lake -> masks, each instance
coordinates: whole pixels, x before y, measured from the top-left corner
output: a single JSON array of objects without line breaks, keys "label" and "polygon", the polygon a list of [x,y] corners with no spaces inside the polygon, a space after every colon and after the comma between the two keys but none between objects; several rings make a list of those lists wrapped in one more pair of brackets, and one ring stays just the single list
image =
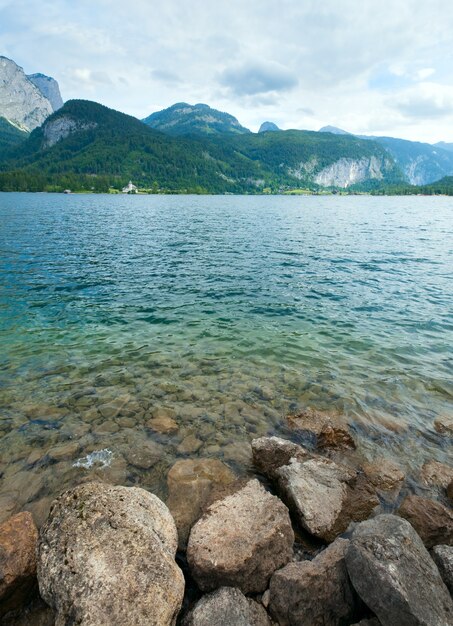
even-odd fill
[{"label": "lake", "polygon": [[[164,497],[167,470],[178,457],[206,456],[224,459],[239,473],[250,472],[249,440],[267,433],[286,433],[285,416],[307,407],[346,414],[362,455],[370,459],[383,455],[398,461],[410,474],[427,459],[446,460],[452,444],[433,429],[434,418],[453,414],[453,201],[444,197],[274,196],[121,196],[23,194],[0,194],[0,320],[2,355],[0,378],[0,507],[3,517],[24,507],[43,517],[51,498],[67,487],[93,476],[140,485]],[[161,434],[150,429],[149,420],[156,416],[176,421],[177,429]],[[150,460],[149,443],[161,445],[162,457]]]}]

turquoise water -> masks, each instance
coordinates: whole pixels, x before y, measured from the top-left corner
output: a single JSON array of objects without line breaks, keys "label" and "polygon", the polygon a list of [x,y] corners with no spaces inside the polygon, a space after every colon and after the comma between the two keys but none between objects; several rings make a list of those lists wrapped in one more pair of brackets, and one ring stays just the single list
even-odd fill
[{"label": "turquoise water", "polygon": [[[37,194],[0,194],[0,319],[2,354],[0,377],[0,509],[11,511],[25,506],[45,509],[49,498],[67,485],[103,472],[125,484],[141,484],[164,495],[166,473],[176,457],[213,456],[227,460],[239,472],[248,470],[248,441],[255,436],[284,430],[285,415],[307,406],[344,413],[353,427],[362,454],[370,459],[385,453],[413,470],[426,459],[444,460],[452,449],[433,429],[434,418],[453,413],[453,296],[453,203],[449,198],[133,196],[72,196]],[[162,444],[163,457],[149,468],[134,466],[129,453],[150,441]],[[178,424],[177,432],[159,436],[145,424],[160,409],[166,409]],[[74,467],[74,463],[99,450],[108,450],[114,459],[106,469]],[[197,442],[191,446],[187,440],[192,434]]]}]

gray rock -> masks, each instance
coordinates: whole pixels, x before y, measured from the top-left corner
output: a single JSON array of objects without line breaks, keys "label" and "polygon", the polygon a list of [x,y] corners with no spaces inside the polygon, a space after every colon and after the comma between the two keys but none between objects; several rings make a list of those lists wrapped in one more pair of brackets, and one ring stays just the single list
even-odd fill
[{"label": "gray rock", "polygon": [[311,534],[325,541],[331,541],[341,533],[345,531],[351,521],[360,521],[367,518],[379,501],[373,490],[363,478],[359,480],[355,471],[347,467],[321,457],[317,457],[300,463],[294,459],[286,466],[281,467],[275,470],[275,475],[284,500],[296,516],[300,524]]},{"label": "gray rock", "polygon": [[348,576],[344,559],[349,540],[338,539],[312,561],[293,562],[273,574],[270,583],[270,613],[280,626],[311,626],[319,624],[325,626],[335,626],[341,622],[351,618],[354,610],[354,595]]},{"label": "gray rock", "polygon": [[223,586],[238,586],[244,593],[264,591],[273,572],[287,563],[292,555],[294,536],[287,508],[278,498],[268,493],[257,480],[251,480],[241,490],[211,505],[205,514],[193,527],[190,534],[187,551],[187,557],[193,576],[202,590],[207,591]]},{"label": "gray rock", "polygon": [[[44,142],[43,148],[47,148],[51,147],[63,139],[74,133],[87,130],[93,129],[97,127],[97,122],[81,122],[83,121],[73,119],[70,115],[61,115],[59,118],[50,120],[43,126]],[[115,416],[118,412],[118,409],[114,407],[109,407]]]},{"label": "gray rock", "polygon": [[58,82],[53,78],[40,73],[29,75],[27,77],[40,91],[49,101],[52,106],[54,112],[63,106],[63,101],[60,92]]},{"label": "gray rock", "polygon": [[239,589],[230,587],[223,587],[202,597],[186,617],[183,622],[184,626],[271,626],[270,620],[264,608],[252,599],[246,598]]},{"label": "gray rock", "polygon": [[272,478],[275,474],[275,470],[289,463],[292,457],[299,461],[307,460],[312,456],[308,450],[297,444],[281,438],[273,436],[274,437],[262,437],[255,439],[251,442],[253,461],[256,468],[265,475]]},{"label": "gray rock", "polygon": [[353,626],[381,626],[381,624],[377,618],[371,618],[367,619],[364,619],[357,623],[352,625]]},{"label": "gray rock", "polygon": [[434,563],[416,532],[406,520],[393,515],[381,515],[357,525],[354,531],[346,555],[346,564],[351,581],[360,597],[376,615],[383,626],[450,626],[453,622],[453,603]]},{"label": "gray rock", "polygon": [[431,555],[438,568],[442,578],[453,597],[453,546],[439,545],[432,548]]},{"label": "gray rock", "polygon": [[75,624],[82,626],[103,626],[107,623],[125,626],[165,626],[174,624],[181,605],[184,592],[184,578],[174,559],[177,546],[177,531],[173,520],[166,506],[155,496],[141,489],[107,485],[100,483],[87,483],[64,493],[53,503],[48,521],[41,530],[38,552],[38,579],[41,596],[57,613],[56,626]]},{"label": "gray rock", "polygon": [[22,68],[10,59],[0,56],[0,116],[4,117],[13,123],[26,130],[32,130],[43,123],[46,118],[54,111],[49,100],[43,95],[39,89],[25,74]]},{"label": "gray rock", "polygon": [[443,544],[449,545],[453,544],[453,512],[448,508],[439,502],[419,496],[411,495],[405,498],[398,510],[398,514],[408,520],[418,533],[427,548],[431,548],[436,545]]}]

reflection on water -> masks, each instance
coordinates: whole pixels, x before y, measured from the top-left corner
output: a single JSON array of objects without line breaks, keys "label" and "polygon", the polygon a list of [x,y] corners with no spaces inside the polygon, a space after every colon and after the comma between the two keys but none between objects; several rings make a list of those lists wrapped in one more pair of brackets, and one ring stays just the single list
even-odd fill
[{"label": "reflection on water", "polygon": [[[0,382],[0,509],[2,516],[29,505],[37,517],[45,512],[51,497],[73,483],[95,476],[127,484],[140,484],[165,497],[165,476],[176,457],[209,456],[224,459],[239,472],[250,471],[247,441],[259,435],[284,431],[286,414],[307,406],[344,412],[351,422],[363,456],[373,458],[385,453],[413,472],[426,459],[446,460],[452,442],[434,432],[433,419],[452,413],[453,379],[452,206],[448,198],[288,197],[131,197],[0,194],[0,316],[2,351]],[[176,427],[155,432],[151,418],[176,422]]]}]

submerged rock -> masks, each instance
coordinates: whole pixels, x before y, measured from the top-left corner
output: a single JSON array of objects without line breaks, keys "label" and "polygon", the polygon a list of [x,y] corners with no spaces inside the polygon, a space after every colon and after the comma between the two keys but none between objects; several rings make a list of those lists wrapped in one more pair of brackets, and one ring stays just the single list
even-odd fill
[{"label": "submerged rock", "polygon": [[216,459],[189,459],[177,461],[170,470],[167,479],[169,495],[167,504],[174,518],[178,530],[179,548],[184,549],[186,545],[191,527],[200,517],[204,507],[210,498],[215,487],[229,485],[235,481],[235,476],[228,466]]},{"label": "submerged rock", "polygon": [[443,580],[453,598],[453,546],[439,545],[432,548],[431,555],[437,566]]},{"label": "submerged rock", "polygon": [[293,429],[304,435],[319,449],[334,449],[338,450],[347,449],[356,449],[355,441],[350,433],[348,425],[341,419],[339,415],[327,413],[308,408],[294,416],[288,416],[288,425]]},{"label": "submerged rock", "polygon": [[23,603],[36,581],[36,548],[38,537],[38,532],[30,512],[21,512],[8,519],[0,525],[0,617],[19,606]]},{"label": "submerged rock", "polygon": [[271,626],[271,622],[264,608],[252,599],[246,597],[239,589],[231,587],[223,587],[202,597],[186,617],[183,622],[184,626]]},{"label": "submerged rock", "polygon": [[261,437],[253,440],[251,444],[252,450],[253,460],[255,467],[265,475],[271,478],[275,475],[275,470],[282,466],[287,465],[290,461],[292,457],[299,461],[306,460],[312,456],[309,451],[297,444],[281,438],[273,436],[274,437]]},{"label": "submerged rock", "polygon": [[431,548],[436,545],[442,544],[453,545],[453,512],[439,502],[426,498],[414,495],[411,495],[406,497],[399,509],[398,514],[409,521],[415,529],[423,541],[426,547]]},{"label": "submerged rock", "polygon": [[437,432],[441,434],[453,437],[453,416],[442,416],[437,418],[434,422],[434,426]]},{"label": "submerged rock", "polygon": [[200,588],[205,591],[221,586],[237,586],[245,593],[264,591],[273,572],[287,563],[292,555],[294,536],[287,508],[278,498],[268,493],[257,480],[251,480],[241,490],[211,505],[205,514],[193,527],[190,534],[187,551],[187,558],[193,575]]},{"label": "submerged rock", "polygon": [[294,459],[286,466],[281,467],[275,471],[279,488],[282,492],[282,496],[296,516],[299,523],[311,534],[327,542],[331,541],[341,533],[345,531],[351,521],[360,521],[367,518],[379,501],[372,488],[362,479],[357,481],[357,475],[355,471],[345,466],[340,465],[328,459],[317,457],[301,463]]},{"label": "submerged rock", "polygon": [[165,505],[155,496],[142,489],[110,486],[100,483],[87,483],[64,493],[53,503],[49,519],[41,531],[38,549],[38,579],[40,592],[44,600],[57,611],[57,626],[76,622],[81,626],[104,626],[106,622],[126,626],[158,626],[173,625],[180,608],[184,592],[184,578],[174,559],[177,546],[177,531],[170,513]]},{"label": "submerged rock", "polygon": [[420,538],[410,524],[405,520],[393,515],[381,515],[357,525],[353,533],[346,555],[346,565],[352,583],[361,598],[376,615],[383,626],[447,626],[453,623],[453,603],[435,565]]},{"label": "submerged rock", "polygon": [[370,463],[365,463],[363,466],[363,471],[370,482],[378,489],[384,491],[392,491],[400,488],[404,480],[405,476],[399,465],[388,459],[384,458],[380,458]]},{"label": "submerged rock", "polygon": [[351,618],[354,610],[354,596],[347,572],[344,557],[350,541],[342,539],[338,539],[325,550],[318,555],[314,560],[290,563],[273,574],[270,583],[270,604],[269,608],[272,616],[280,626],[311,626],[317,624],[325,626],[334,626]]},{"label": "submerged rock", "polygon": [[164,447],[161,445],[151,440],[145,441],[137,439],[133,445],[129,445],[124,448],[124,454],[126,459],[129,464],[141,469],[149,469],[161,460],[164,456]]},{"label": "submerged rock", "polygon": [[453,481],[453,467],[436,461],[429,461],[422,466],[420,476],[422,482],[427,485],[437,486],[446,489],[451,481]]}]

